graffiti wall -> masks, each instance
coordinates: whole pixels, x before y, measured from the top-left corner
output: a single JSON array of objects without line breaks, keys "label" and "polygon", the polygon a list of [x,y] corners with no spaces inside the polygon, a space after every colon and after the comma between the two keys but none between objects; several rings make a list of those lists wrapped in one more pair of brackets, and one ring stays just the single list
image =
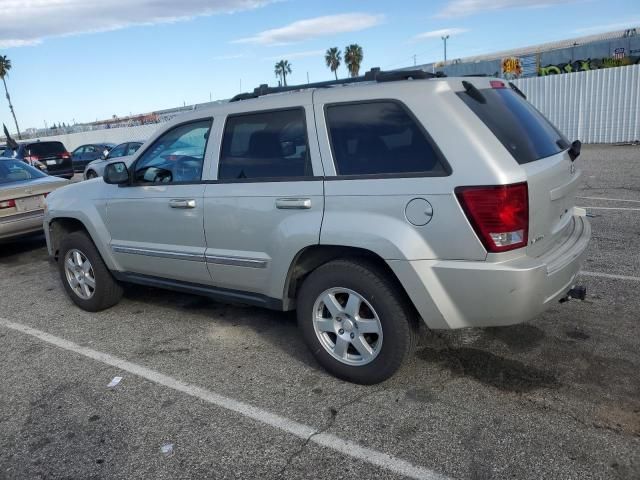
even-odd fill
[{"label": "graffiti wall", "polygon": [[593,70],[640,64],[640,56],[625,56],[616,58],[587,59],[548,65],[539,67],[538,72],[538,76],[544,76]]}]

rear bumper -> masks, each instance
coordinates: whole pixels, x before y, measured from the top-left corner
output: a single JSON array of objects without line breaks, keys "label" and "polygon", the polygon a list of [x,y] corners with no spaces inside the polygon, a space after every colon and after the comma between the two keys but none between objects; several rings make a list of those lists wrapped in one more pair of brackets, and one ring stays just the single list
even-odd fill
[{"label": "rear bumper", "polygon": [[28,234],[37,232],[43,230],[43,224],[44,212],[41,210],[37,211],[13,215],[0,219],[0,240],[6,240]]},{"label": "rear bumper", "polygon": [[577,216],[573,220],[573,229],[564,242],[553,250],[538,258],[523,256],[503,262],[437,261],[393,261],[389,262],[424,320],[430,328],[442,328],[446,329],[472,327],[502,326],[525,322],[537,316],[562,297],[571,289],[580,270],[591,235],[591,228],[586,218]]}]

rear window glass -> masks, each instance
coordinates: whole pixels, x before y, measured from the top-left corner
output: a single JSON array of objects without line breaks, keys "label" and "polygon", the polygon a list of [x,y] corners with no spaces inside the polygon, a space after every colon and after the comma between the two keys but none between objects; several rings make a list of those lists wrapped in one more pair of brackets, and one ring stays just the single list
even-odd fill
[{"label": "rear window glass", "polygon": [[338,175],[421,174],[434,175],[445,175],[447,172],[437,152],[428,139],[424,131],[401,104],[390,101],[375,101],[373,102],[331,105],[326,107],[326,116],[336,168]]},{"label": "rear window glass", "polygon": [[37,143],[26,145],[26,150],[29,154],[39,156],[53,155],[55,154],[64,153],[66,150],[64,146],[61,142],[41,142]]},{"label": "rear window glass", "polygon": [[45,174],[21,161],[15,160],[0,160],[0,184],[4,184],[46,177]]},{"label": "rear window glass", "polygon": [[463,101],[485,124],[510,153],[519,164],[523,164],[538,160],[561,152],[569,147],[569,142],[545,117],[528,102],[512,90],[506,88],[480,89],[487,103],[482,103],[475,99],[465,92],[459,92],[458,95]]}]

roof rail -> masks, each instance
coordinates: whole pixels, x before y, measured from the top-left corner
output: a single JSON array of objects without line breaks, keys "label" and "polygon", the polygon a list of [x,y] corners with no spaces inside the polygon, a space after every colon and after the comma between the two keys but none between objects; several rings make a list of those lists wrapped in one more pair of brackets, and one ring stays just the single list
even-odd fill
[{"label": "roof rail", "polygon": [[257,98],[268,94],[288,92],[316,88],[326,88],[339,85],[367,82],[384,82],[415,79],[421,79],[438,78],[446,76],[443,72],[430,73],[420,70],[390,71],[381,71],[380,68],[373,68],[361,76],[342,79],[289,86],[270,87],[266,84],[262,84],[251,92],[240,93],[229,100],[232,102]]}]

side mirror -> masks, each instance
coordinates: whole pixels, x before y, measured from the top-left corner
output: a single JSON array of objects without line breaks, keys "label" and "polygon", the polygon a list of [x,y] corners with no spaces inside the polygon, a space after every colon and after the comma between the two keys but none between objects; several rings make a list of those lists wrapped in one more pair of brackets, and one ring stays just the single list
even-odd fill
[{"label": "side mirror", "polygon": [[119,185],[128,183],[129,179],[129,172],[125,163],[123,162],[116,162],[114,163],[108,164],[105,168],[103,176],[105,183],[110,184],[114,184]]},{"label": "side mirror", "polygon": [[571,146],[568,151],[568,152],[572,162],[573,161],[580,155],[581,151],[581,142],[578,140],[574,140],[576,141],[572,142]]}]

